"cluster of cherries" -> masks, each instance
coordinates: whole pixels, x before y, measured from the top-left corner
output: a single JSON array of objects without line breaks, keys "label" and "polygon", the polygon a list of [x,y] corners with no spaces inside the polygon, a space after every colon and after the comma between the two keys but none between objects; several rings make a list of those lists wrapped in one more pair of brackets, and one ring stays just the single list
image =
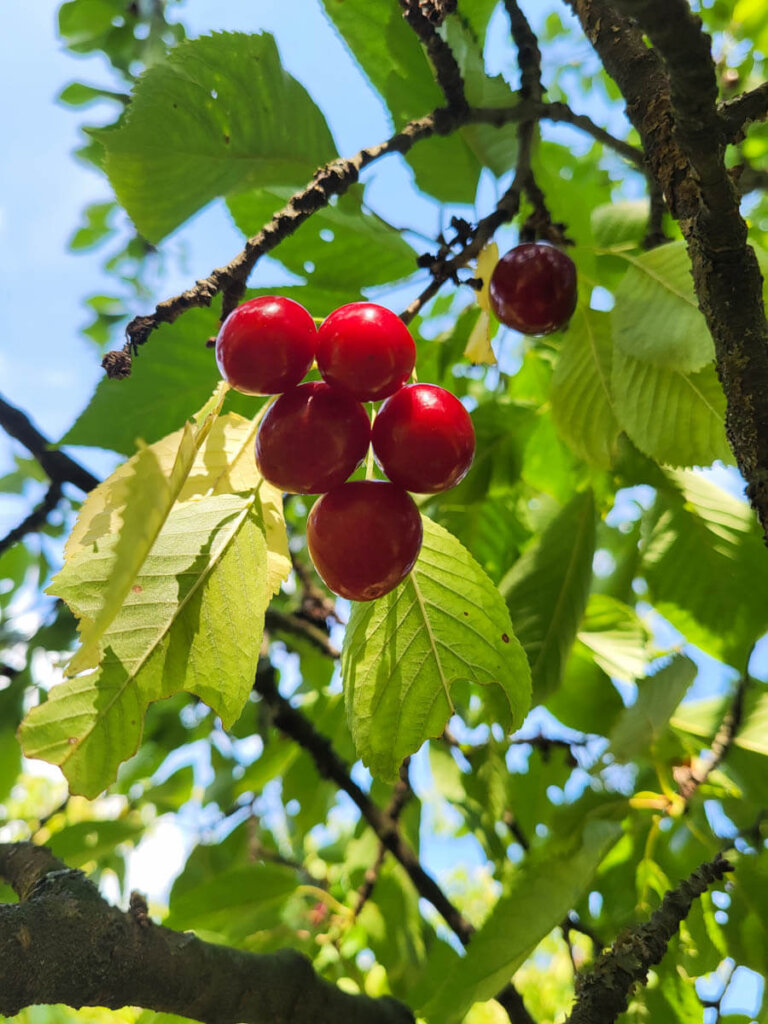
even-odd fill
[{"label": "cluster of cherries", "polygon": [[[310,312],[291,299],[269,296],[248,301],[233,311],[223,324],[216,341],[216,358],[222,376],[236,389],[248,395],[279,395],[261,419],[254,451],[262,477],[286,493],[321,494],[307,520],[307,546],[318,573],[334,593],[355,601],[376,599],[396,587],[411,571],[422,545],[422,522],[410,493],[436,493],[455,486],[469,470],[475,451],[474,427],[465,408],[451,392],[431,384],[409,383],[417,354],[411,334],[400,318],[384,307],[368,302],[351,303],[332,312],[317,329]],[[368,453],[370,446],[388,480],[348,480]],[[362,403],[384,400],[372,424]],[[300,383],[315,361],[323,381]]]}]

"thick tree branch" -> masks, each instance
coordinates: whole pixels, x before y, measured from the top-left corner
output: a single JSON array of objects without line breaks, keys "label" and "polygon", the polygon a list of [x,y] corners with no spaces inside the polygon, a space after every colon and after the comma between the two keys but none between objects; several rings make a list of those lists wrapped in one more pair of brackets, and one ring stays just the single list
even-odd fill
[{"label": "thick tree branch", "polygon": [[4,538],[0,539],[0,555],[21,540],[28,534],[39,530],[47,520],[49,515],[57,505],[61,497],[61,486],[60,482],[54,482],[50,486],[43,499],[23,521],[9,532]]},{"label": "thick tree branch", "polygon": [[376,160],[393,153],[405,154],[416,143],[435,134],[448,134],[465,124],[484,123],[498,127],[532,118],[570,124],[610,147],[637,166],[642,166],[643,156],[639,150],[602,129],[584,115],[575,114],[567,104],[524,102],[514,107],[477,109],[462,111],[436,110],[427,116],[411,122],[385,142],[362,150],[353,157],[333,161],[318,170],[309,184],[294,195],[260,232],[248,240],[244,248],[230,263],[216,269],[185,292],[159,303],[151,314],[134,318],[126,328],[127,342],[123,349],[107,353],[101,364],[110,378],[121,379],[130,375],[132,356],[163,323],[172,323],[188,309],[210,305],[217,294],[224,292],[223,317],[241,300],[249,275],[260,258],[275,248],[316,212],[326,206],[334,195],[341,195],[358,179],[360,171]]},{"label": "thick tree branch", "polygon": [[[663,190],[670,212],[677,219],[687,243],[696,293],[715,345],[716,367],[727,401],[726,430],[741,473],[747,481],[747,492],[768,539],[768,331],[762,297],[762,278],[754,252],[747,244],[747,227],[740,213],[738,197],[724,161],[725,140],[716,106],[717,90],[708,37],[684,0],[616,0],[616,6],[632,15],[633,22],[620,16],[604,0],[567,0],[578,16],[587,35],[627,101],[627,113],[641,137],[649,168]],[[655,48],[647,48],[641,32],[648,34]]]},{"label": "thick tree branch", "polygon": [[0,425],[6,433],[26,447],[35,458],[53,482],[58,484],[71,483],[84,492],[90,491],[98,484],[98,480],[88,471],[64,453],[52,448],[50,443],[39,431],[23,412],[0,397]]},{"label": "thick tree branch", "polygon": [[627,1008],[629,994],[636,983],[645,984],[649,968],[663,959],[668,944],[689,912],[693,902],[734,867],[719,853],[713,861],[703,864],[675,889],[666,893],[661,905],[648,922],[629,931],[617,940],[611,949],[600,957],[589,972],[577,978],[575,1005],[565,1024],[610,1024]]},{"label": "thick tree branch", "polygon": [[410,1009],[390,998],[376,999],[346,993],[317,976],[306,958],[288,949],[264,956],[203,942],[190,933],[179,933],[153,924],[143,913],[121,911],[105,903],[95,887],[78,871],[70,870],[43,847],[25,844],[0,844],[0,875],[8,880],[20,896],[19,904],[0,905],[0,1014],[11,1016],[28,1006],[39,1003],[118,1008],[132,1004],[213,1024],[337,1024],[414,1024]]}]

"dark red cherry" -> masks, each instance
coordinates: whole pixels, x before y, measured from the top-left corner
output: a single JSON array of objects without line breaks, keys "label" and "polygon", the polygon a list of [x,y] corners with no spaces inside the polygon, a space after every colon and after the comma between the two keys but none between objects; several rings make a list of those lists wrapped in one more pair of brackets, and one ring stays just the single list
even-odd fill
[{"label": "dark red cherry", "polygon": [[524,243],[506,253],[497,264],[490,279],[490,303],[498,321],[525,334],[534,335],[548,334],[565,326],[575,310],[577,299],[576,265],[564,252],[550,245],[539,243]]},{"label": "dark red cherry", "polygon": [[354,601],[369,601],[385,595],[406,578],[417,558],[422,544],[422,523],[417,507],[406,491],[387,481],[364,480],[345,483],[319,498],[311,510],[307,522],[307,544],[314,565],[329,589],[340,596]]},{"label": "dark red cherry", "polygon": [[392,394],[408,380],[414,367],[416,355],[415,345],[408,329],[395,313],[374,303],[359,302],[346,305],[334,311],[321,325],[318,331],[316,359],[319,371],[327,382],[344,390],[361,401],[382,399]]},{"label": "dark red cherry", "polygon": [[343,483],[362,461],[367,451],[370,439],[370,423],[364,407],[355,399],[323,382],[307,382],[282,394],[267,411],[258,429],[255,445],[256,462],[264,478],[284,491],[294,493],[323,493]]},{"label": "dark red cherry", "polygon": [[280,393],[298,384],[306,374],[314,360],[317,332],[313,318],[303,306],[288,298],[265,296],[248,301],[235,309],[222,324],[216,341],[215,354],[220,372],[233,388],[250,395],[263,395]]},{"label": "dark red cherry", "polygon": [[381,467],[392,482],[407,490],[419,493],[434,493],[454,487],[467,473],[474,457],[475,437],[471,418],[461,402],[450,392],[436,385],[419,383],[405,386],[383,403],[374,422],[372,436],[374,452]]}]

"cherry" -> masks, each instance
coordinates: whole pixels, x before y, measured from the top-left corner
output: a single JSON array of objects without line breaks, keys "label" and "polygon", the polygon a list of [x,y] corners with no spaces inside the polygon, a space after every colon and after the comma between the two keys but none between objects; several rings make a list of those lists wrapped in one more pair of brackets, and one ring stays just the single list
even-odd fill
[{"label": "cherry", "polygon": [[223,323],[216,340],[215,353],[220,374],[237,390],[250,395],[260,395],[280,393],[298,384],[308,371],[314,359],[317,333],[313,318],[303,306],[289,298],[265,296],[246,302],[234,310]]},{"label": "cherry", "polygon": [[471,418],[459,400],[448,391],[436,385],[419,383],[403,387],[383,403],[374,422],[372,436],[374,452],[381,467],[392,482],[407,490],[419,493],[435,493],[455,486],[467,473],[474,457],[475,437]]},{"label": "cherry", "polygon": [[349,600],[368,601],[381,597],[396,587],[410,572],[418,556],[422,541],[422,523],[417,507],[406,491],[387,481],[366,480],[345,483],[319,498],[310,512],[307,522],[307,542],[311,558],[319,574],[331,591]]},{"label": "cherry", "polygon": [[415,365],[416,351],[411,334],[400,318],[389,309],[372,303],[360,302],[342,306],[329,315],[319,328],[317,339],[317,362],[321,375],[327,382],[343,389],[361,401],[375,401],[389,396],[407,381]]},{"label": "cherry", "polygon": [[548,334],[566,325],[575,309],[577,300],[576,268],[571,258],[555,247],[539,243],[524,243],[506,253],[497,263],[490,280],[490,303],[498,321],[525,334]]},{"label": "cherry", "polygon": [[365,456],[370,440],[370,423],[364,407],[355,399],[323,382],[307,382],[287,391],[276,400],[263,417],[258,430],[255,445],[256,461],[263,478],[284,491],[295,493],[323,493],[343,483],[357,467]]}]

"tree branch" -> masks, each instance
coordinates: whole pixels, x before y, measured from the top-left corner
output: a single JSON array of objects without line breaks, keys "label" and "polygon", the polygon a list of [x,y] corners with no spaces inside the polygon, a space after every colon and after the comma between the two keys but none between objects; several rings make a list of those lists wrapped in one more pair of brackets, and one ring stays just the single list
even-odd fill
[{"label": "tree branch", "polygon": [[[409,779],[408,770],[410,758],[406,758],[400,768],[400,777],[394,788],[390,802],[385,810],[385,814],[393,821],[397,823],[403,810],[413,794]],[[373,865],[366,870],[363,883],[358,890],[353,916],[357,918],[365,904],[373,893],[387,852],[386,846],[380,842],[376,860]]]},{"label": "tree branch", "polygon": [[64,453],[51,447],[51,443],[45,438],[23,412],[0,397],[0,425],[8,435],[21,443],[35,458],[53,482],[58,484],[71,483],[86,493],[98,485],[98,480],[88,471]]},{"label": "tree branch", "polygon": [[[474,932],[473,926],[450,901],[435,880],[424,870],[416,854],[402,837],[397,821],[386,811],[382,811],[352,779],[347,766],[336,753],[330,741],[316,730],[310,721],[286,699],[280,695],[270,674],[258,672],[253,687],[273,712],[275,725],[310,754],[321,776],[332,781],[352,799],[385,848],[392,854],[405,870],[420,896],[431,903],[464,945],[468,944]],[[503,991],[513,990],[514,995],[508,998],[508,1010],[512,1024],[536,1024],[511,982]]]},{"label": "tree branch", "polygon": [[350,797],[382,843],[404,868],[420,895],[431,903],[464,944],[468,942],[474,931],[472,926],[449,900],[435,881],[422,867],[416,854],[402,837],[396,821],[374,803],[366,793],[352,780],[347,766],[336,753],[330,741],[316,730],[310,721],[279,693],[271,676],[265,673],[258,673],[253,687],[273,713],[275,725],[310,754],[320,774],[333,782]]},{"label": "tree branch", "polygon": [[449,13],[448,7],[455,9],[455,0],[450,4],[443,3],[439,4],[432,0],[400,0],[404,19],[414,31],[424,46],[434,70],[438,83],[446,99],[449,109],[453,111],[464,111],[469,109],[464,90],[464,84],[459,66],[450,47],[437,32],[435,26],[441,24],[445,17]]},{"label": "tree branch", "polygon": [[768,81],[756,88],[720,105],[718,110],[728,142],[739,142],[744,136],[746,127],[752,122],[765,120],[768,115]]},{"label": "tree branch", "polygon": [[119,1008],[130,1004],[192,1018],[208,1024],[324,1024],[413,1024],[412,1011],[392,998],[375,999],[346,993],[316,975],[307,958],[289,949],[262,956],[201,941],[190,933],[179,933],[153,924],[146,915],[122,911],[107,904],[81,872],[71,870],[44,848],[22,843],[0,845],[0,875],[8,880],[21,898],[17,905],[0,905],[0,1013],[9,1017],[36,1003]]},{"label": "tree branch", "polygon": [[611,1024],[627,1007],[629,994],[636,983],[645,984],[649,968],[663,959],[668,944],[689,912],[693,901],[704,893],[709,886],[722,879],[734,867],[719,853],[713,861],[703,864],[675,889],[666,893],[661,905],[648,922],[629,931],[615,942],[611,949],[600,957],[589,972],[577,977],[576,1002],[565,1024]]},{"label": "tree branch", "polygon": [[713,739],[706,759],[701,759],[695,764],[678,766],[673,771],[673,777],[686,804],[690,803],[698,788],[706,782],[710,774],[725,760],[736,737],[742,721],[746,694],[750,683],[750,676],[746,671],[739,681],[727,711]]},{"label": "tree branch", "polygon": [[275,248],[315,213],[327,205],[333,195],[341,195],[358,179],[360,171],[371,163],[391,153],[406,154],[415,143],[436,134],[447,134],[464,124],[481,123],[499,126],[532,118],[571,124],[616,151],[637,166],[641,166],[643,159],[641,151],[606,132],[585,116],[574,113],[566,103],[523,103],[507,108],[475,108],[464,111],[436,110],[425,117],[411,122],[385,142],[362,150],[351,158],[335,160],[319,169],[306,187],[293,195],[287,204],[254,236],[247,241],[245,247],[230,263],[216,269],[185,292],[159,303],[151,314],[135,317],[126,328],[127,342],[123,349],[107,353],[101,364],[110,378],[122,379],[130,375],[132,357],[162,323],[173,323],[180,315],[192,308],[210,305],[216,295],[224,292],[222,319],[240,301],[249,275],[260,258]]},{"label": "tree branch", "polygon": [[[762,297],[762,279],[754,251],[747,244],[747,227],[740,213],[738,197],[724,161],[725,141],[716,105],[717,88],[709,41],[685,0],[616,0],[616,7],[632,14],[632,21],[617,15],[605,0],[567,0],[578,16],[587,35],[627,101],[627,113],[641,137],[649,168],[661,187],[672,215],[677,219],[687,243],[697,297],[715,344],[716,367],[727,401],[726,430],[741,473],[747,481],[747,493],[768,540],[768,329]],[[647,48],[642,33],[648,34],[655,48]]]},{"label": "tree branch", "polygon": [[46,521],[49,515],[57,505],[61,498],[61,486],[60,482],[53,482],[47,491],[43,499],[23,521],[9,532],[4,538],[0,539],[0,555],[21,540],[28,534],[39,530]]}]

